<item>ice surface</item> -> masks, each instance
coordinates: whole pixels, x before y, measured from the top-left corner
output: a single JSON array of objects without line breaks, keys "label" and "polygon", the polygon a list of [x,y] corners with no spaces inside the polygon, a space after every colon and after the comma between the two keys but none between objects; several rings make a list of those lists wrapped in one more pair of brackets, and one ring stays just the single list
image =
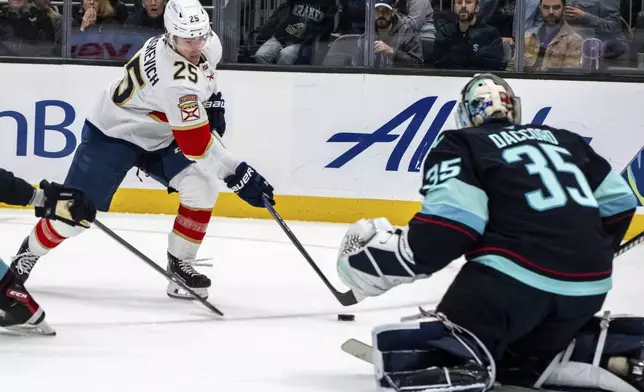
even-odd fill
[{"label": "ice surface", "polygon": [[[450,283],[460,264],[456,263],[429,279],[394,289],[385,295],[348,308],[339,305],[274,221],[213,218],[199,256],[212,257],[213,267],[202,269],[213,281],[209,299],[227,315],[219,320],[197,303],[170,299],[165,294],[166,280],[96,227],[68,241],[39,261],[27,286],[47,313],[49,322],[57,331],[57,337],[20,337],[0,332],[0,391],[22,392],[27,391],[116,391],[300,392],[328,391],[341,392],[374,391],[372,368],[340,351],[340,344],[351,337],[369,342],[371,328],[377,324],[397,321],[401,317],[415,313],[418,305],[432,307]],[[173,216],[160,215],[102,214],[101,221],[165,268],[167,233],[172,228]],[[342,224],[288,222],[292,229],[332,282],[344,291],[335,271],[336,249],[348,225]],[[640,287],[644,269],[641,265],[643,246],[621,256],[615,270],[615,286],[605,306],[614,312],[644,314]],[[37,220],[31,211],[0,209],[0,254],[8,261]],[[337,313],[356,313],[356,322],[338,322]]]}]

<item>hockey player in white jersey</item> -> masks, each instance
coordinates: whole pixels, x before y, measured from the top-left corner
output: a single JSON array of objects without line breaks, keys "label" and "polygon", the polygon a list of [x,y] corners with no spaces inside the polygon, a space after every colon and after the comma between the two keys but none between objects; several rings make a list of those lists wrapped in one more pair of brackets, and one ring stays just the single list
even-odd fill
[{"label": "hockey player in white jersey", "polygon": [[[273,205],[273,188],[256,170],[230,153],[224,146],[218,133],[213,130],[214,117],[222,115],[220,97],[216,90],[216,66],[222,55],[221,42],[211,29],[208,14],[197,0],[169,0],[164,12],[165,34],[151,38],[124,67],[124,78],[115,81],[103,92],[84,125],[82,142],[77,149],[64,185],[83,189],[101,212],[108,210],[115,192],[130,169],[136,167],[167,187],[169,192],[178,191],[180,198],[180,205],[168,242],[168,270],[180,278],[200,296],[207,297],[210,279],[194,269],[197,252],[205,235],[218,194],[218,181],[222,179],[240,197],[253,206],[263,207],[263,196],[267,196]],[[23,242],[12,264],[20,279],[25,282],[39,258],[68,238],[79,234],[84,229],[42,218]],[[171,282],[166,293],[173,298],[192,299]]]}]

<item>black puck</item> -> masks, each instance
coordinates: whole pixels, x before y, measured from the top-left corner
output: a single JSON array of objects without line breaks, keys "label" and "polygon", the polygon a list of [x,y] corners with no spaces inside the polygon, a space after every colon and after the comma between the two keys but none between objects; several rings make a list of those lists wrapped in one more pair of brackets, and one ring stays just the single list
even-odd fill
[{"label": "black puck", "polygon": [[340,321],[355,321],[355,315],[351,314],[338,314],[337,318],[339,322]]}]

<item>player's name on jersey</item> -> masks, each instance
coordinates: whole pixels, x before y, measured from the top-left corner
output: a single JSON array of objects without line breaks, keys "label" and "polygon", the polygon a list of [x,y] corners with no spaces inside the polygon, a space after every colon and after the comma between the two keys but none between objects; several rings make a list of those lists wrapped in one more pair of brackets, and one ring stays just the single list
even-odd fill
[{"label": "player's name on jersey", "polygon": [[154,37],[148,46],[145,51],[144,58],[144,71],[146,75],[152,86],[154,86],[159,80],[157,72],[156,59],[156,52],[157,44],[161,36],[157,37]]},{"label": "player's name on jersey", "polygon": [[551,131],[545,130],[532,129],[528,129],[512,130],[499,132],[490,134],[488,136],[498,148],[503,148],[527,140],[537,140],[544,141],[558,145],[558,141]]}]

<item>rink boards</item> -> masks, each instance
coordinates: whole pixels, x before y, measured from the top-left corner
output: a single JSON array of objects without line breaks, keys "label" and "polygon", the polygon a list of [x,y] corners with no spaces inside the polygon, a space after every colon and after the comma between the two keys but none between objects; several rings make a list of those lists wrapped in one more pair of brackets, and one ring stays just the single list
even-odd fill
[{"label": "rink boards", "polygon": [[[256,167],[275,186],[279,212],[287,219],[339,222],[352,222],[362,217],[387,216],[394,224],[405,224],[419,207],[422,161],[440,131],[454,127],[455,98],[467,79],[419,76],[222,71],[218,75],[218,83],[226,101],[228,130],[224,140],[233,152]],[[13,92],[0,97],[0,125],[3,135],[0,145],[0,165],[36,184],[43,178],[62,182],[79,139],[84,118],[101,92],[111,81],[124,76],[120,68],[70,65],[1,64],[4,74],[13,76],[4,80],[5,91]],[[644,188],[644,171],[640,167],[640,151],[644,143],[644,127],[637,116],[644,86],[636,83],[583,82],[537,80],[510,80],[515,92],[522,98],[523,122],[542,123],[571,130],[580,134],[622,174],[636,191],[641,204],[644,200],[637,186]],[[133,171],[127,176],[112,205],[112,212],[175,213],[178,200],[148,178],[137,179]],[[246,206],[222,186],[222,192],[213,214],[221,216],[270,218],[263,210]],[[637,233],[644,229],[644,220],[638,217],[630,232]]]}]

